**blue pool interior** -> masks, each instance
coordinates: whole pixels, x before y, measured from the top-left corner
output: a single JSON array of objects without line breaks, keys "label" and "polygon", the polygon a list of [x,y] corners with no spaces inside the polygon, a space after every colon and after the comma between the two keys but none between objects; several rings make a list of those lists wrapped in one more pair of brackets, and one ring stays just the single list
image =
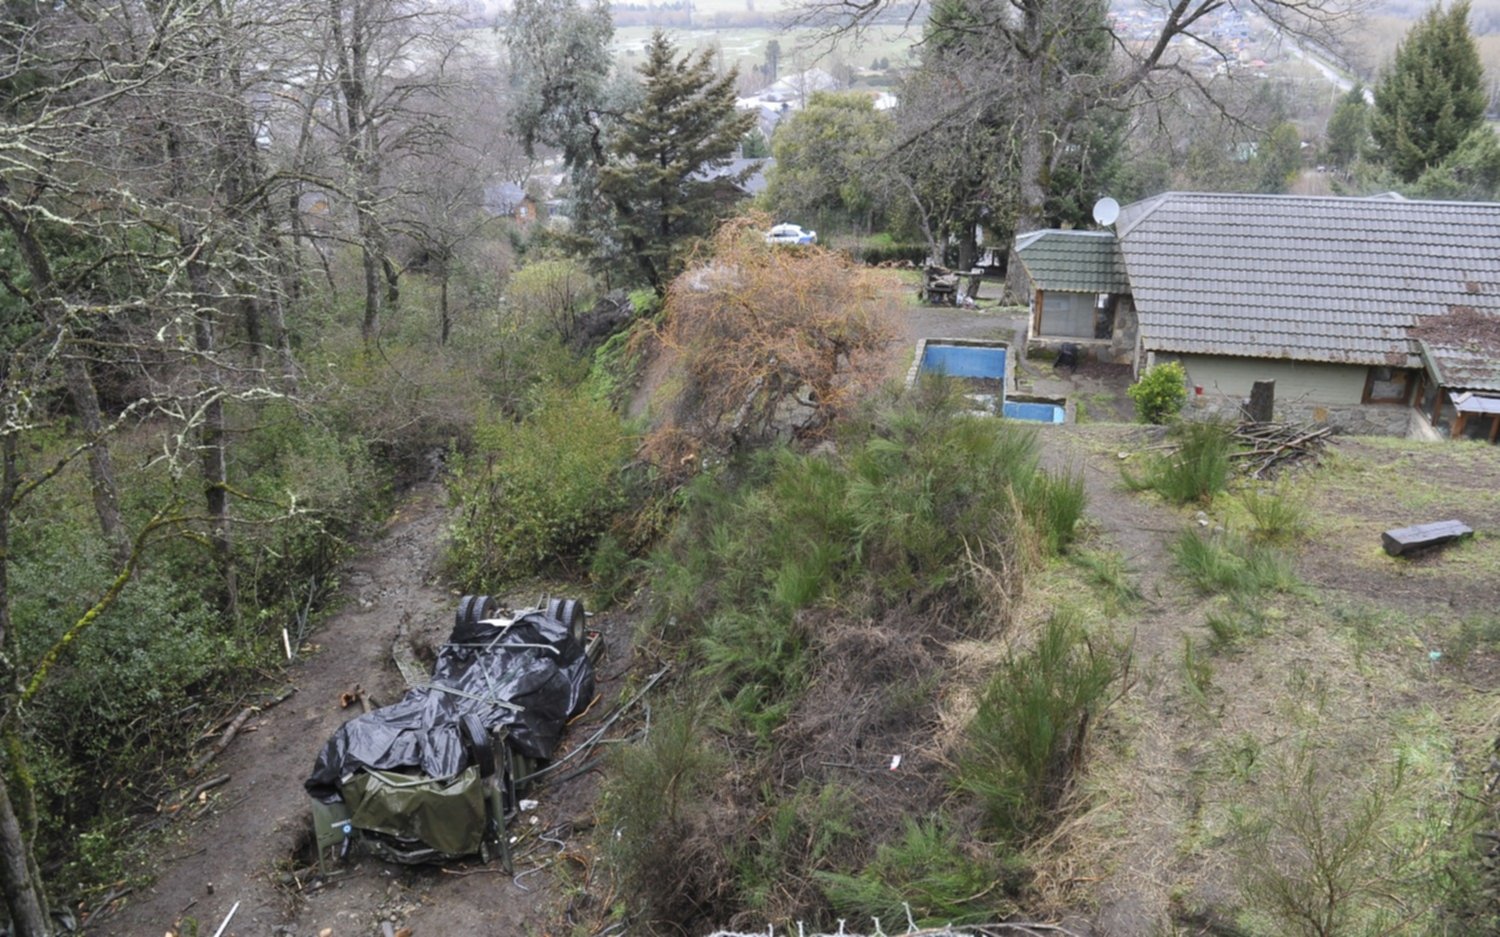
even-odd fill
[{"label": "blue pool interior", "polygon": [[1005,401],[1003,405],[1003,415],[1010,419],[1056,424],[1062,424],[1065,420],[1065,408],[1059,404],[1033,402]]},{"label": "blue pool interior", "polygon": [[940,372],[953,377],[971,377],[1004,379],[1006,348],[996,347],[929,344],[924,348],[920,369],[927,372]]},{"label": "blue pool interior", "polygon": [[[997,379],[1003,383],[1006,375],[1006,346],[963,345],[928,343],[923,348],[919,369],[925,372],[940,372],[952,377]],[[1065,404],[1042,401],[1005,400],[1002,393],[1002,412],[1005,417],[1011,419],[1060,425],[1066,421]],[[986,410],[994,410],[994,396],[989,394],[970,395]]]}]

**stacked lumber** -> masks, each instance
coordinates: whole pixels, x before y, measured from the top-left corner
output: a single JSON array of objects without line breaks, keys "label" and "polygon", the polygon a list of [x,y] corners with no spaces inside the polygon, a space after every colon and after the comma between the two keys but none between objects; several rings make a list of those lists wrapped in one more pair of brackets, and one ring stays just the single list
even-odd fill
[{"label": "stacked lumber", "polygon": [[1334,430],[1332,426],[1317,427],[1311,424],[1297,424],[1281,422],[1242,422],[1231,432],[1232,438],[1248,448],[1232,454],[1232,458],[1246,460],[1242,468],[1247,476],[1258,479],[1272,478],[1284,468],[1310,457],[1316,459]]}]

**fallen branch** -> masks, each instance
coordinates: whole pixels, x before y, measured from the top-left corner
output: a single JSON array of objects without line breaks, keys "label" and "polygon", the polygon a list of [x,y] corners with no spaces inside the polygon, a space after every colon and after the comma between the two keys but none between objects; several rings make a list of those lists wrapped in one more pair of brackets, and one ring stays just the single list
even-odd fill
[{"label": "fallen branch", "polygon": [[254,706],[246,706],[229,725],[216,743],[206,752],[197,759],[187,770],[186,776],[191,778],[197,775],[220,754],[226,749],[248,720],[258,709]]},{"label": "fallen branch", "polygon": [[203,781],[190,791],[181,801],[166,808],[164,812],[171,814],[177,812],[193,803],[202,795],[208,791],[228,783],[232,775],[225,774]]}]

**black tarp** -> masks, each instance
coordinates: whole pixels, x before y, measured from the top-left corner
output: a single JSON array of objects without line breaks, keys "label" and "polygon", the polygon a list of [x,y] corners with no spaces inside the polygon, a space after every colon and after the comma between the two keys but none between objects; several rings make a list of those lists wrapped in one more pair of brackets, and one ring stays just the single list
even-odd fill
[{"label": "black tarp", "polygon": [[[568,719],[584,709],[594,692],[594,671],[582,643],[572,637],[565,623],[539,610],[521,613],[511,625],[461,620],[439,654],[429,686],[410,689],[400,701],[357,717],[342,725],[326,743],[304,785],[310,796],[325,801],[337,800],[340,779],[364,768],[418,772],[432,778],[451,778],[469,767],[471,756],[461,724],[465,716],[474,716],[487,728],[508,726],[510,745],[520,754],[539,759],[550,758]],[[520,707],[518,711],[499,704],[497,700]]]}]

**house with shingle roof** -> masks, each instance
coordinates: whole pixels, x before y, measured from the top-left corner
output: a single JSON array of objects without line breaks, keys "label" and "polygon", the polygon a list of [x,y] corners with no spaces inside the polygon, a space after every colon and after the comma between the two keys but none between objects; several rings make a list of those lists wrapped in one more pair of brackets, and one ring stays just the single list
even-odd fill
[{"label": "house with shingle roof", "polygon": [[[1500,437],[1500,204],[1416,201],[1393,196],[1361,198],[1171,192],[1125,206],[1113,227],[1138,328],[1133,359],[1137,369],[1168,360],[1180,361],[1187,372],[1194,406],[1207,411],[1233,411],[1255,381],[1274,380],[1279,416],[1333,423],[1355,432]],[[1101,283],[1099,232],[1063,232],[1074,237],[1087,258],[1072,264],[1090,284]],[[1034,334],[1049,324],[1043,295],[1040,313],[1033,309]]]},{"label": "house with shingle roof", "polygon": [[1027,278],[1030,308],[1030,337],[1033,345],[1047,347],[1070,343],[1089,347],[1097,358],[1113,361],[1131,361],[1136,349],[1137,327],[1129,279],[1116,236],[1110,232],[1043,230],[1019,236],[1014,249]]}]

